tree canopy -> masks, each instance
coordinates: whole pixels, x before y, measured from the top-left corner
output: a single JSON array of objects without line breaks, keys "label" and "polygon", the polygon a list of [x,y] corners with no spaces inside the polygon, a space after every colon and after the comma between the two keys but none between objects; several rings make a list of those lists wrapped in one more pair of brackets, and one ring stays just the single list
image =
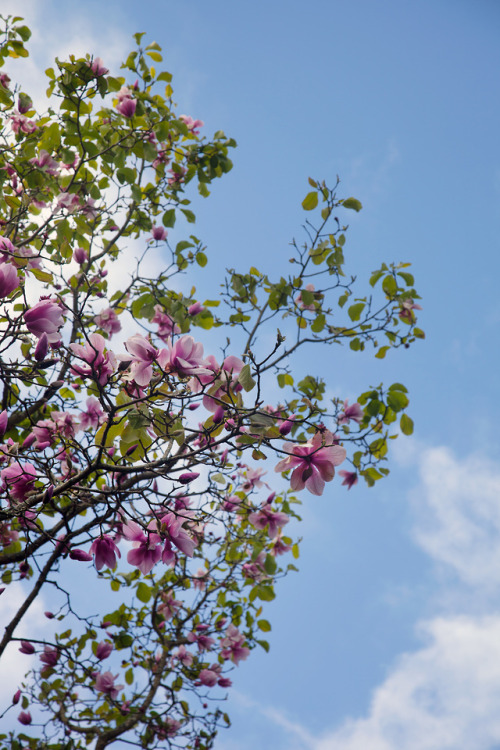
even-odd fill
[{"label": "tree canopy", "polygon": [[[0,201],[0,435],[2,602],[21,586],[24,599],[2,635],[0,654],[14,647],[26,661],[26,675],[0,716],[17,718],[20,728],[0,735],[3,748],[105,748],[120,740],[139,747],[211,748],[218,728],[231,723],[222,706],[234,669],[257,645],[267,650],[265,604],[275,598],[275,582],[292,569],[299,552],[297,541],[286,533],[289,520],[298,518],[299,496],[321,495],[329,481],[351,490],[361,478],[370,486],[388,474],[387,455],[392,438],[413,432],[407,390],[403,384],[368,386],[352,404],[341,395],[327,398],[327,384],[315,370],[297,377],[297,353],[328,345],[346,345],[351,352],[372,351],[377,359],[424,336],[417,324],[418,295],[407,263],[379,265],[360,292],[357,278],[346,272],[347,215],[362,208],[357,198],[340,198],[338,177],[332,186],[311,177],[304,202],[304,242],[295,242],[278,278],[256,268],[226,270],[207,299],[182,290],[181,277],[208,265],[208,249],[188,228],[196,222],[191,205],[196,193],[208,199],[212,182],[230,172],[234,141],[219,130],[210,138],[203,135],[203,122],[176,112],[170,73],[156,69],[163,61],[160,47],[135,34],[136,47],[115,76],[99,57],[71,58],[48,69],[47,109],[38,112],[31,97],[1,72]],[[20,17],[4,19],[0,58],[25,58],[30,31]],[[48,630],[27,632],[24,617],[38,598],[49,603]],[[148,254],[160,248],[165,267],[155,278],[147,275]]]}]

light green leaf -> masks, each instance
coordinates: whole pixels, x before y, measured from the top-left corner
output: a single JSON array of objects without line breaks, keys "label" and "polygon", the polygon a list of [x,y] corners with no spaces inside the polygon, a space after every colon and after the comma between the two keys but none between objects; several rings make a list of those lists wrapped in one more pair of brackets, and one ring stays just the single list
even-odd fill
[{"label": "light green leaf", "polygon": [[308,193],[302,203],[302,206],[305,211],[309,211],[315,209],[318,204],[318,196],[317,192],[313,191]]}]

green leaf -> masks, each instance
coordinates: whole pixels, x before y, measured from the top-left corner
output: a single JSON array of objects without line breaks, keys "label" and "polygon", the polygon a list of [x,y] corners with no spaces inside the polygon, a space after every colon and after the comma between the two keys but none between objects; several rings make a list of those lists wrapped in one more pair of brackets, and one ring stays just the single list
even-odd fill
[{"label": "green leaf", "polygon": [[413,421],[407,414],[402,414],[400,421],[400,425],[402,433],[408,436],[413,433],[414,425]]},{"label": "green leaf", "polygon": [[416,338],[425,339],[425,333],[422,329],[415,327],[413,330],[413,334]]},{"label": "green leaf", "polygon": [[311,325],[311,330],[316,333],[317,333],[321,332],[324,328],[326,323],[326,319],[324,314],[320,313],[315,319]]},{"label": "green leaf", "polygon": [[318,196],[317,192],[313,191],[308,193],[302,203],[302,206],[305,211],[309,211],[315,209],[318,204]]},{"label": "green leaf", "polygon": [[256,383],[251,374],[251,369],[249,364],[245,364],[242,369],[238,377],[238,381],[246,392],[251,391],[254,387]]},{"label": "green leaf", "polygon": [[125,672],[125,681],[128,685],[132,685],[134,679],[133,670],[134,669],[130,668]]},{"label": "green leaf", "polygon": [[186,218],[189,223],[195,223],[196,219],[195,214],[191,211],[187,209],[181,209],[182,212]]},{"label": "green leaf", "polygon": [[264,601],[271,601],[275,598],[275,594],[272,586],[259,585],[257,588],[257,597]]},{"label": "green leaf", "polygon": [[205,267],[207,264],[207,256],[202,252],[198,252],[196,255],[196,261],[200,267]]},{"label": "green leaf", "polygon": [[385,276],[382,285],[382,287],[385,293],[391,298],[395,296],[397,292],[397,283],[392,275],[389,274]]},{"label": "green leaf", "polygon": [[348,314],[352,321],[358,321],[363,311],[365,306],[365,302],[359,302],[352,305],[348,308]]},{"label": "green leaf", "polygon": [[398,412],[405,408],[409,404],[409,400],[405,393],[400,391],[394,390],[388,393],[387,398],[387,403],[393,411]]},{"label": "green leaf", "polygon": [[405,272],[398,272],[398,274],[397,275],[404,279],[404,280],[409,287],[413,287],[414,283],[414,278],[412,274]]},{"label": "green leaf", "polygon": [[136,593],[137,597],[141,602],[146,603],[151,599],[151,588],[143,582],[139,582]]},{"label": "green leaf", "polygon": [[377,352],[375,355],[375,358],[381,359],[385,358],[385,356],[387,352],[390,348],[390,346],[382,346]]},{"label": "green leaf", "polygon": [[362,205],[360,201],[352,197],[348,197],[350,198],[345,199],[342,204],[344,208],[355,210],[357,212],[358,212],[362,209]]},{"label": "green leaf", "polygon": [[264,631],[262,632],[267,632],[271,631],[271,627],[270,623],[266,620],[262,619],[257,621],[257,624],[260,630]]}]

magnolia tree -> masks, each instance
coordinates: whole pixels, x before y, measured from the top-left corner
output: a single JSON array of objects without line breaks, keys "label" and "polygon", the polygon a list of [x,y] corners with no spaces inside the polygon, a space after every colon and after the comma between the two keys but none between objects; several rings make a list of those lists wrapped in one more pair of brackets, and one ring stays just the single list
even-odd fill
[{"label": "magnolia tree", "polygon": [[[267,650],[264,604],[273,599],[276,580],[292,568],[299,549],[286,530],[299,502],[296,493],[321,495],[329,481],[350,489],[361,479],[371,485],[387,474],[386,459],[390,439],[413,430],[404,385],[370,387],[351,404],[340,396],[326,399],[324,382],[293,356],[319,345],[346,344],[353,352],[371,348],[377,358],[424,335],[416,325],[417,295],[407,264],[383,265],[369,277],[368,295],[360,296],[355,278],[344,273],[347,209],[358,211],[362,204],[313,179],[302,207],[307,213],[304,244],[295,244],[278,279],[256,269],[228,271],[216,300],[183,293],[175,276],[207,263],[204,245],[194,236],[171,243],[177,218],[195,222],[190,206],[191,185],[207,198],[210,183],[232,169],[228,151],[236,144],[219,130],[211,139],[201,136],[203,123],[174,110],[170,74],[151,67],[163,60],[156,42],[143,47],[141,33],[119,76],[111,74],[101,58],[70,59],[47,71],[49,107],[41,113],[5,72],[0,75],[2,122],[0,165],[0,375],[1,379],[0,434],[2,604],[13,613],[2,634],[0,654],[15,652],[26,672],[2,710],[2,721],[19,727],[1,735],[4,748],[71,748],[120,746],[210,748],[218,728],[230,722],[221,705],[231,685],[231,671],[258,645]],[[29,30],[18,17],[5,19],[0,58],[25,58]],[[146,272],[149,252],[162,248],[163,270],[152,279]],[[37,628],[30,613],[41,602],[50,609]],[[133,248],[139,259],[123,268],[123,255]]]}]

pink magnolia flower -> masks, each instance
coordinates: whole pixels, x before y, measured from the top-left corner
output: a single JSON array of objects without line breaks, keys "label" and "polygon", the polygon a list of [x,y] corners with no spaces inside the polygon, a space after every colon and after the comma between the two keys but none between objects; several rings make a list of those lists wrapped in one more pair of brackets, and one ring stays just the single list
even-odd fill
[{"label": "pink magnolia flower", "polygon": [[45,644],[44,651],[40,657],[40,661],[45,665],[40,672],[43,677],[51,668],[55,667],[60,655],[59,650],[55,647],[51,647]]},{"label": "pink magnolia flower", "polygon": [[0,414],[0,436],[4,435],[7,429],[8,421],[8,414],[7,410],[3,410]]},{"label": "pink magnolia flower", "polygon": [[117,111],[124,116],[128,118],[132,117],[135,112],[137,104],[137,100],[132,97],[132,93],[128,87],[122,87],[118,93],[117,92],[118,103],[116,106]]},{"label": "pink magnolia flower", "polygon": [[34,653],[35,653],[35,648],[29,641],[21,640],[21,646],[19,649],[20,652],[24,654],[30,655]]},{"label": "pink magnolia flower", "polygon": [[90,68],[97,78],[98,77],[102,76],[109,72],[108,68],[104,67],[102,59],[99,57],[95,57],[89,65]]},{"label": "pink magnolia flower", "polygon": [[45,333],[50,343],[56,343],[60,341],[60,337],[58,331],[63,324],[63,312],[58,303],[50,299],[43,299],[25,312],[24,317],[27,329],[39,339]]},{"label": "pink magnolia flower", "polygon": [[110,671],[105,671],[107,672],[97,674],[95,686],[97,691],[109,695],[114,700],[115,700],[119,692],[125,685],[115,685],[115,680],[117,679],[118,675],[113,676]]},{"label": "pink magnolia flower", "polygon": [[122,527],[123,536],[130,541],[134,542],[134,548],[127,553],[127,561],[132,565],[139,568],[144,575],[148,574],[154,566],[161,558],[162,554],[159,534],[151,533],[146,534],[140,526],[132,520],[128,520]]},{"label": "pink magnolia flower", "polygon": [[107,333],[111,336],[121,330],[121,324],[116,313],[112,308],[108,308],[95,316],[95,321],[99,327],[103,329]]},{"label": "pink magnolia flower", "polygon": [[96,568],[99,572],[104,565],[113,570],[116,566],[117,562],[116,556],[121,557],[121,553],[111,537],[107,535],[103,535],[92,543],[90,550],[90,554],[94,555]]},{"label": "pink magnolia flower", "polygon": [[155,313],[151,322],[158,324],[159,328],[158,331],[158,335],[165,343],[169,337],[174,333],[180,333],[180,329],[175,323],[169,315],[165,313],[160,305],[155,305]]},{"label": "pink magnolia flower", "polygon": [[174,345],[168,345],[168,359],[165,365],[169,364],[169,369],[184,377],[199,375],[211,374],[211,371],[207,368],[207,364],[203,356],[203,344],[194,341],[193,337],[189,336],[184,336],[176,341]]},{"label": "pink magnolia flower", "polygon": [[39,420],[33,428],[32,433],[36,437],[35,446],[36,450],[43,450],[53,444],[55,437],[55,423],[50,419],[45,420]]},{"label": "pink magnolia flower", "polygon": [[[175,516],[172,512],[161,517],[158,530],[162,537],[166,537],[166,544],[172,543],[187,556],[192,557],[194,550],[198,544],[182,527],[184,518]],[[150,525],[156,523],[153,521]]]},{"label": "pink magnolia flower", "polygon": [[19,701],[21,697],[22,694],[20,689],[18,689],[14,695],[12,699],[13,706],[14,705],[16,705]]},{"label": "pink magnolia flower", "polygon": [[13,499],[17,501],[21,501],[25,500],[28,494],[33,491],[35,482],[37,478],[37,473],[35,467],[30,463],[23,464],[16,462],[1,471],[0,475],[4,483],[4,487],[8,488],[10,494]]},{"label": "pink magnolia flower", "polygon": [[88,260],[88,255],[84,248],[80,247],[76,248],[73,254],[73,259],[80,265],[81,265]]},{"label": "pink magnolia flower", "polygon": [[46,150],[42,149],[40,153],[39,157],[34,157],[29,160],[34,166],[50,175],[55,176],[59,174],[60,170],[60,165]]},{"label": "pink magnolia flower", "polygon": [[248,518],[249,522],[256,528],[262,530],[268,527],[269,537],[274,538],[278,533],[280,529],[290,521],[286,513],[273,511],[272,512],[270,503],[266,503],[261,509],[256,512],[251,513]]},{"label": "pink magnolia flower", "polygon": [[15,134],[19,134],[20,132],[24,134],[29,134],[33,132],[37,128],[36,124],[24,115],[15,110],[14,110],[13,114],[8,118],[13,131]]},{"label": "pink magnolia flower", "polygon": [[48,352],[49,343],[47,334],[43,332],[38,341],[34,351],[34,358],[38,361],[43,361],[45,358]]},{"label": "pink magnolia flower", "polygon": [[208,687],[212,687],[216,685],[220,676],[221,666],[217,664],[213,664],[209,669],[204,669],[200,671],[199,677],[200,683]]},{"label": "pink magnolia flower", "polygon": [[422,307],[414,302],[413,299],[409,298],[401,303],[401,308],[398,314],[399,314],[400,319],[408,323],[413,323],[415,320],[415,315],[413,310],[422,310]]},{"label": "pink magnolia flower", "polygon": [[285,443],[282,449],[290,454],[276,465],[275,472],[283,472],[293,469],[290,481],[291,489],[295,491],[306,488],[313,494],[318,496],[323,493],[325,482],[332,480],[335,474],[335,468],[345,460],[346,451],[343,447],[334,444],[335,437],[329,432],[325,430],[324,432],[317,432],[311,440],[303,444]]},{"label": "pink magnolia flower", "polygon": [[261,480],[262,476],[267,473],[264,469],[255,469],[247,468],[244,480],[242,484],[242,489],[246,492],[250,492],[254,488],[259,488],[265,485],[268,486],[266,483]]},{"label": "pink magnolia flower", "polygon": [[91,396],[86,400],[87,410],[80,413],[80,426],[83,431],[91,427],[95,429],[96,428],[105,421],[105,414],[98,400],[95,397]]},{"label": "pink magnolia flower", "polygon": [[184,645],[181,645],[178,649],[173,655],[173,659],[176,659],[186,666],[190,667],[193,662],[194,658],[192,653],[188,651]]},{"label": "pink magnolia flower", "polygon": [[187,636],[187,640],[191,643],[196,643],[199,651],[211,650],[215,643],[215,639],[207,635],[202,632],[190,632]]},{"label": "pink magnolia flower", "polygon": [[158,613],[162,615],[166,619],[171,619],[175,615],[182,605],[181,601],[175,599],[171,591],[161,593],[161,602],[157,608]]},{"label": "pink magnolia flower", "polygon": [[72,548],[69,553],[69,557],[74,560],[88,562],[92,561],[93,558],[91,554],[88,553],[81,549],[76,548]]},{"label": "pink magnolia flower", "polygon": [[144,386],[148,385],[153,375],[153,364],[158,358],[159,352],[146,338],[139,334],[135,334],[124,343],[127,350],[134,358],[131,365],[130,372],[132,379],[140,386]]},{"label": "pink magnolia flower", "polygon": [[240,661],[246,659],[250,652],[249,648],[242,645],[245,641],[245,636],[231,623],[226,630],[226,636],[219,642],[222,648],[221,655],[224,659],[231,659],[236,665]]},{"label": "pink magnolia flower", "polygon": [[204,309],[201,303],[199,302],[195,302],[195,303],[188,307],[188,314],[191,316],[197,315],[199,313]]},{"label": "pink magnolia flower", "polygon": [[97,645],[96,654],[96,658],[100,660],[104,660],[106,658],[110,655],[114,648],[113,644],[106,641],[102,641]]},{"label": "pink magnolia flower", "polygon": [[190,116],[184,114],[179,116],[179,120],[183,121],[186,125],[189,131],[195,135],[199,135],[199,130],[204,124],[204,122],[200,120],[195,120]]},{"label": "pink magnolia flower", "polygon": [[359,424],[362,420],[364,416],[364,412],[360,404],[356,403],[349,406],[348,400],[344,400],[343,411],[339,414],[338,424],[347,424],[351,420],[355,421]]},{"label": "pink magnolia flower", "polygon": [[110,350],[104,355],[105,344],[105,340],[100,334],[94,333],[89,336],[89,341],[83,346],[75,343],[68,345],[76,357],[85,361],[87,365],[72,365],[71,371],[84,377],[93,377],[97,378],[100,385],[105,385],[110,377],[115,371],[117,364],[116,356]]},{"label": "pink magnolia flower", "polygon": [[5,298],[15,289],[19,287],[19,279],[15,267],[9,263],[0,263],[0,298]]},{"label": "pink magnolia flower", "polygon": [[347,486],[348,490],[352,488],[356,484],[358,483],[358,476],[356,472],[351,472],[343,470],[339,470],[339,475],[343,477],[342,485]]},{"label": "pink magnolia flower", "polygon": [[151,233],[152,235],[153,240],[158,241],[162,241],[166,240],[168,232],[163,227],[159,226],[153,225]]},{"label": "pink magnolia flower", "polygon": [[30,725],[32,722],[32,717],[30,712],[28,711],[21,711],[19,715],[18,716],[18,720],[21,724],[26,725]]}]

